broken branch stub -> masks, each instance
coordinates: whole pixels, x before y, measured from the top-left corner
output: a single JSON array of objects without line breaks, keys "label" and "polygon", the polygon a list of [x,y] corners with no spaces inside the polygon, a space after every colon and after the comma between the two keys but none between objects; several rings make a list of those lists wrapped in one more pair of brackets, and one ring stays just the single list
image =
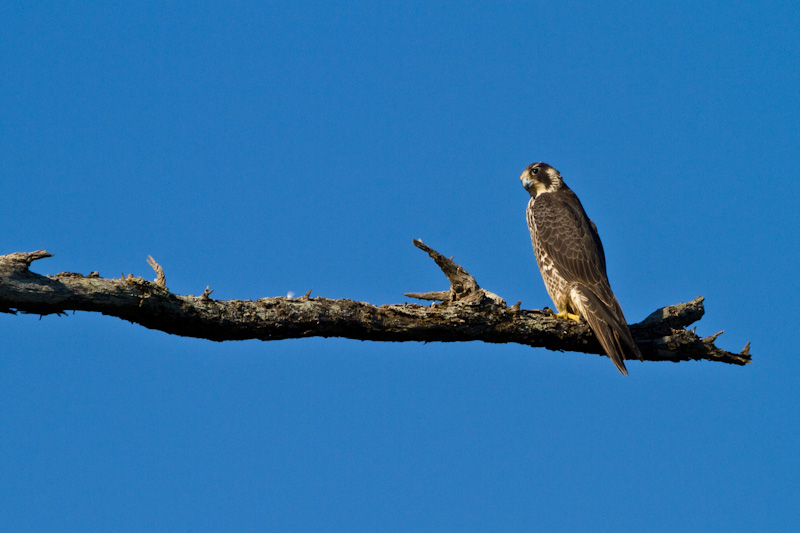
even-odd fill
[{"label": "broken branch stub", "polygon": [[413,244],[418,248],[426,252],[436,263],[445,275],[450,283],[450,290],[421,293],[404,293],[405,296],[419,299],[441,301],[445,303],[451,303],[460,302],[478,305],[491,305],[506,308],[506,301],[497,295],[479,287],[477,281],[461,266],[454,262],[452,258],[448,258],[428,246],[418,239],[414,239]]}]

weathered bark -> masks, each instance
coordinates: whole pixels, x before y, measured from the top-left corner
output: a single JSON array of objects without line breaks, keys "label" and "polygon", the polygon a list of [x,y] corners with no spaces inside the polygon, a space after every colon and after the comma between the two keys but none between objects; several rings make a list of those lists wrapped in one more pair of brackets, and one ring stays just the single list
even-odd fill
[{"label": "weathered bark", "polygon": [[[88,275],[65,273],[44,276],[29,271],[32,261],[52,256],[43,250],[30,253],[16,253],[0,256],[0,311],[45,315],[73,310],[98,312],[169,333],[218,341],[251,339],[272,340],[321,336],[378,341],[481,341],[493,343],[518,343],[536,347],[605,355],[586,323],[554,318],[549,310],[521,310],[519,302],[508,308],[502,298],[479,287],[474,278],[453,261],[415,240],[414,244],[428,253],[450,280],[450,290],[433,293],[406,293],[412,297],[442,301],[426,306],[415,304],[376,305],[344,299],[329,299],[310,296],[310,292],[299,298],[273,297],[254,300],[214,300],[208,287],[201,296],[172,294],[167,288],[163,270],[151,257],[148,262],[159,275],[154,283],[132,275],[119,279],[101,278],[95,271]],[[702,296],[689,302],[658,309],[642,322],[631,326],[632,334],[645,360],[657,361],[710,360],[742,365],[751,362],[748,345],[739,355],[725,351],[713,345],[718,334],[703,339],[684,328],[701,318],[704,312]]]}]

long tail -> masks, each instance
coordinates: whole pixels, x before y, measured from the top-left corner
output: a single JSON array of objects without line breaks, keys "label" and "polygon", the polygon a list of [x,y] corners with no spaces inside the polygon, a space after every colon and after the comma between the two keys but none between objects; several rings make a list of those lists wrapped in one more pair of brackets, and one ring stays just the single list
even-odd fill
[{"label": "long tail", "polygon": [[[614,302],[610,306],[604,302],[591,290],[583,285],[577,285],[576,289],[579,297],[574,299],[573,303],[579,307],[580,314],[584,317],[601,344],[604,350],[614,363],[619,371],[624,375],[628,375],[624,360],[633,358],[642,359],[641,353],[632,338],[630,331],[620,310],[615,309]],[[631,357],[626,357],[626,353]]]}]

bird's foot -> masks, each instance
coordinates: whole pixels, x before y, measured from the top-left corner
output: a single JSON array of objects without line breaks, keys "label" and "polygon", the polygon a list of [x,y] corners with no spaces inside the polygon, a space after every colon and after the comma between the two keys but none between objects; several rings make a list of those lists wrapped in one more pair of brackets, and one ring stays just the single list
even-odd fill
[{"label": "bird's foot", "polygon": [[548,310],[552,313],[554,317],[559,318],[565,318],[570,319],[577,322],[581,322],[581,316],[576,314],[570,313],[565,310],[557,313],[552,310],[548,308]]}]

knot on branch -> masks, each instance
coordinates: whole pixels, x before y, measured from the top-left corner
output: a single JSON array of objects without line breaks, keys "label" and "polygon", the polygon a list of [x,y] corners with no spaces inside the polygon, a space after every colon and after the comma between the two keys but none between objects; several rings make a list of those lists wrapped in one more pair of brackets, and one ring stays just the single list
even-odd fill
[{"label": "knot on branch", "polygon": [[497,295],[479,287],[474,277],[469,274],[465,269],[453,261],[452,257],[447,258],[431,248],[418,239],[414,239],[413,244],[418,248],[424,251],[434,260],[450,282],[450,290],[421,293],[405,293],[404,295],[409,297],[426,300],[439,301],[446,304],[460,302],[479,306],[506,307],[506,301]]}]

